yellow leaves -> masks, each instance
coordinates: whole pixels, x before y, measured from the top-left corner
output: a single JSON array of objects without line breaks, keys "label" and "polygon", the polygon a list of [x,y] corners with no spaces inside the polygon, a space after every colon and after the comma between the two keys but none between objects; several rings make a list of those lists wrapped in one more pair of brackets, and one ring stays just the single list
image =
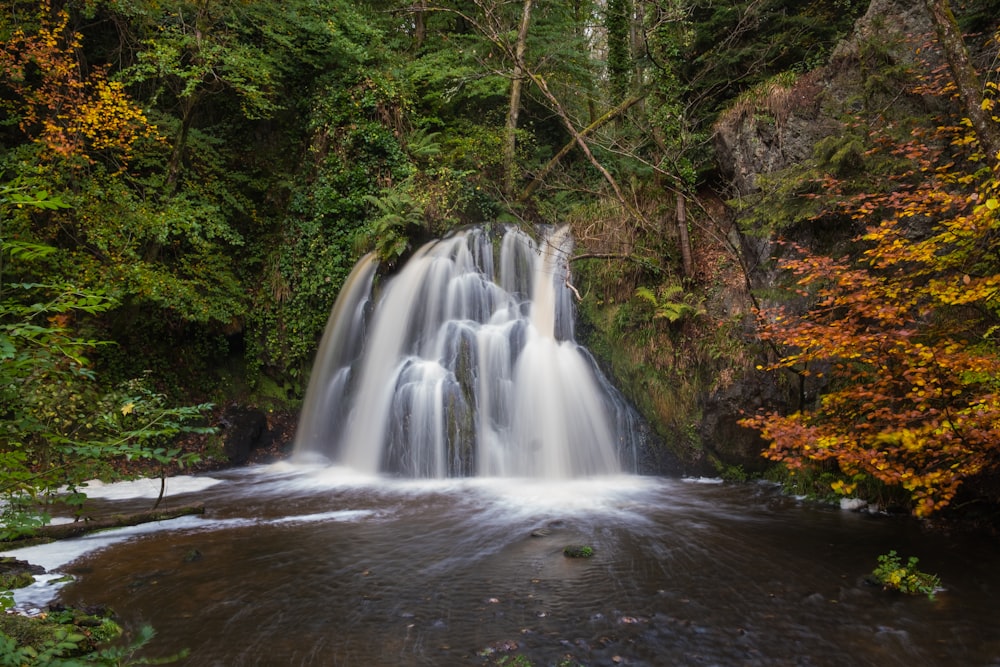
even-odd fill
[{"label": "yellow leaves", "polygon": [[113,151],[118,165],[129,158],[132,145],[140,136],[150,136],[153,129],[141,109],[132,102],[122,84],[108,80],[106,69],[94,66],[85,77],[78,61],[83,36],[69,29],[69,14],[64,10],[52,15],[49,2],[42,2],[40,14],[41,26],[35,34],[27,34],[20,30],[14,32],[0,55],[0,71],[23,72],[28,65],[39,72],[38,80],[26,81],[24,77],[8,77],[4,83],[13,92],[22,130],[47,148],[51,155],[78,156],[91,161],[90,151]]},{"label": "yellow leaves", "polygon": [[[824,369],[831,380],[807,410],[790,415],[764,414],[740,423],[759,430],[769,445],[765,456],[797,470],[824,461],[835,463],[840,473],[866,475],[909,492],[915,513],[924,516],[949,504],[963,480],[1000,465],[1000,361],[996,317],[1000,309],[1000,170],[985,166],[968,118],[958,124],[941,127],[932,141],[920,139],[891,147],[894,154],[916,167],[897,175],[893,191],[861,194],[842,201],[837,212],[868,223],[855,252],[840,254],[838,259],[799,249],[799,254],[783,253],[782,267],[794,282],[788,293],[809,307],[805,313],[762,309],[760,314],[761,337],[781,352],[778,359],[763,366],[763,370],[791,369],[804,379],[814,369]],[[830,484],[834,491],[846,494],[857,490],[849,479]]]},{"label": "yellow leaves", "polygon": [[126,416],[134,412],[135,404],[134,402],[129,402],[122,406],[120,410],[122,415]]},{"label": "yellow leaves", "polygon": [[857,484],[852,482],[846,482],[843,480],[835,480],[831,485],[832,490],[839,495],[848,495],[854,492],[857,487]]},{"label": "yellow leaves", "polygon": [[991,275],[974,278],[964,273],[960,278],[956,277],[945,279],[934,279],[928,282],[927,289],[929,294],[936,298],[941,304],[954,306],[989,302],[997,298],[1000,287],[1000,274]]}]

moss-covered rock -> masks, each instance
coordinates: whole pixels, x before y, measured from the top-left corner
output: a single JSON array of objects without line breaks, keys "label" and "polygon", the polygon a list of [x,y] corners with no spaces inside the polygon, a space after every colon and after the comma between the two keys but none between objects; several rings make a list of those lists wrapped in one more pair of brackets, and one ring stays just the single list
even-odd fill
[{"label": "moss-covered rock", "polygon": [[12,557],[2,557],[0,560],[0,590],[10,590],[27,586],[34,582],[34,575],[46,573],[44,568]]},{"label": "moss-covered rock", "polygon": [[564,555],[569,558],[591,558],[594,554],[594,550],[592,547],[585,545],[567,545],[563,551]]}]

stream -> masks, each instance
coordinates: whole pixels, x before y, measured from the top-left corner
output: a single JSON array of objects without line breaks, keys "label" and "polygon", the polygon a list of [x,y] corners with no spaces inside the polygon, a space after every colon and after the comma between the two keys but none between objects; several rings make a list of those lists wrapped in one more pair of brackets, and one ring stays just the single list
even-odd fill
[{"label": "stream", "polygon": [[[625,475],[561,482],[491,478],[407,480],[359,476],[339,468],[278,464],[168,480],[169,505],[204,501],[207,513],[8,553],[72,574],[76,581],[55,589],[44,582],[19,593],[20,606],[40,605],[53,596],[66,605],[109,605],[128,629],[151,623],[157,632],[150,654],[167,655],[189,648],[191,665],[356,665],[361,666],[502,664],[561,665],[897,665],[1000,666],[1000,641],[995,596],[1000,588],[995,541],[927,534],[912,520],[851,512],[790,498],[769,485]],[[884,591],[866,581],[879,555],[893,550],[920,558],[920,568],[940,575],[944,589],[933,599]],[[127,484],[91,490],[95,511],[147,509],[158,485],[140,493]],[[568,559],[562,552],[567,545],[592,546],[592,559]]]}]

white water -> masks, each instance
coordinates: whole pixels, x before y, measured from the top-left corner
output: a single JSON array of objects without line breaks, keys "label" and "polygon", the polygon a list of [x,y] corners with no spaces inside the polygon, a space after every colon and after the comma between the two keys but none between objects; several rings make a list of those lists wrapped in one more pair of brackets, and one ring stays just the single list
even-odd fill
[{"label": "white water", "polygon": [[420,248],[399,273],[381,286],[373,286],[374,263],[366,257],[348,280],[334,309],[315,364],[297,434],[296,460],[312,460],[320,456],[363,473],[425,478],[471,476],[561,479],[619,474],[634,462],[637,437],[631,410],[600,374],[589,355],[573,340],[573,311],[568,282],[568,259],[573,242],[566,228],[559,228],[537,243],[520,229],[505,229],[495,259],[493,238],[481,228],[464,231]]}]

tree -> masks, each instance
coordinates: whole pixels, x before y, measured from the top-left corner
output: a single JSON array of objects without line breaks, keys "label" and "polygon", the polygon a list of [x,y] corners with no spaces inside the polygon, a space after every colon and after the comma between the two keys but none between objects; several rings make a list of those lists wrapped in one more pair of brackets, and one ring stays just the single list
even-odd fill
[{"label": "tree", "polygon": [[607,72],[613,102],[626,98],[631,86],[631,80],[633,69],[633,55],[632,6],[631,0],[608,0],[605,10],[605,27],[607,35]]},{"label": "tree", "polygon": [[524,79],[524,62],[533,0],[524,0],[522,8],[522,14],[513,53],[514,63],[510,91],[510,99],[505,132],[504,159],[504,194],[509,198],[513,193],[515,169],[516,133],[521,103],[521,91]]},{"label": "tree", "polygon": [[54,11],[49,0],[43,0],[37,10],[38,29],[30,33],[20,26],[14,28],[0,56],[0,71],[11,94],[3,103],[24,134],[40,144],[49,157],[80,158],[89,164],[100,153],[114,165],[117,172],[124,168],[139,137],[151,135],[153,131],[144,113],[127,94],[122,83],[108,79],[107,67],[85,67],[80,58],[82,35],[69,29],[69,12],[65,9]]},{"label": "tree", "polygon": [[[953,82],[963,106],[965,113],[976,133],[978,140],[987,156],[994,160],[1000,160],[1000,127],[994,118],[994,96],[997,88],[984,86],[973,65],[965,42],[948,0],[925,0],[925,6],[932,18],[936,31],[940,48],[946,58]],[[983,96],[989,90],[992,94]]]},{"label": "tree", "polygon": [[[861,479],[870,478],[908,492],[916,515],[925,516],[950,504],[964,481],[998,469],[1000,459],[1000,355],[996,335],[1000,328],[1000,175],[998,161],[984,155],[969,120],[941,126],[936,134],[914,128],[911,140],[902,142],[876,134],[869,154],[888,152],[904,170],[891,176],[892,190],[855,194],[840,201],[841,211],[868,228],[855,241],[860,252],[856,260],[836,259],[804,251],[780,263],[795,279],[792,292],[812,305],[799,317],[787,306],[760,311],[762,338],[780,349],[779,358],[765,368],[825,377],[829,387],[814,404],[787,415],[772,412],[745,419],[744,425],[758,429],[770,444],[764,455],[793,469],[828,464],[847,477],[832,484],[835,492],[852,493]],[[836,193],[838,178],[828,174],[822,187]]]},{"label": "tree", "polygon": [[[0,441],[0,540],[28,533],[49,520],[43,505],[58,497],[70,505],[81,505],[86,496],[80,490],[85,480],[109,474],[112,461],[139,458],[180,465],[196,460],[196,454],[183,455],[171,442],[181,432],[209,433],[214,429],[193,425],[211,406],[172,407],[141,377],[110,391],[100,387],[86,355],[105,342],[82,337],[73,329],[78,319],[103,313],[114,305],[107,293],[83,290],[68,284],[15,282],[0,294]],[[6,217],[10,207],[56,209],[67,207],[60,199],[13,184],[0,185],[0,224]],[[0,238],[0,255],[7,255],[23,263],[37,262],[56,252],[54,247]]]}]

